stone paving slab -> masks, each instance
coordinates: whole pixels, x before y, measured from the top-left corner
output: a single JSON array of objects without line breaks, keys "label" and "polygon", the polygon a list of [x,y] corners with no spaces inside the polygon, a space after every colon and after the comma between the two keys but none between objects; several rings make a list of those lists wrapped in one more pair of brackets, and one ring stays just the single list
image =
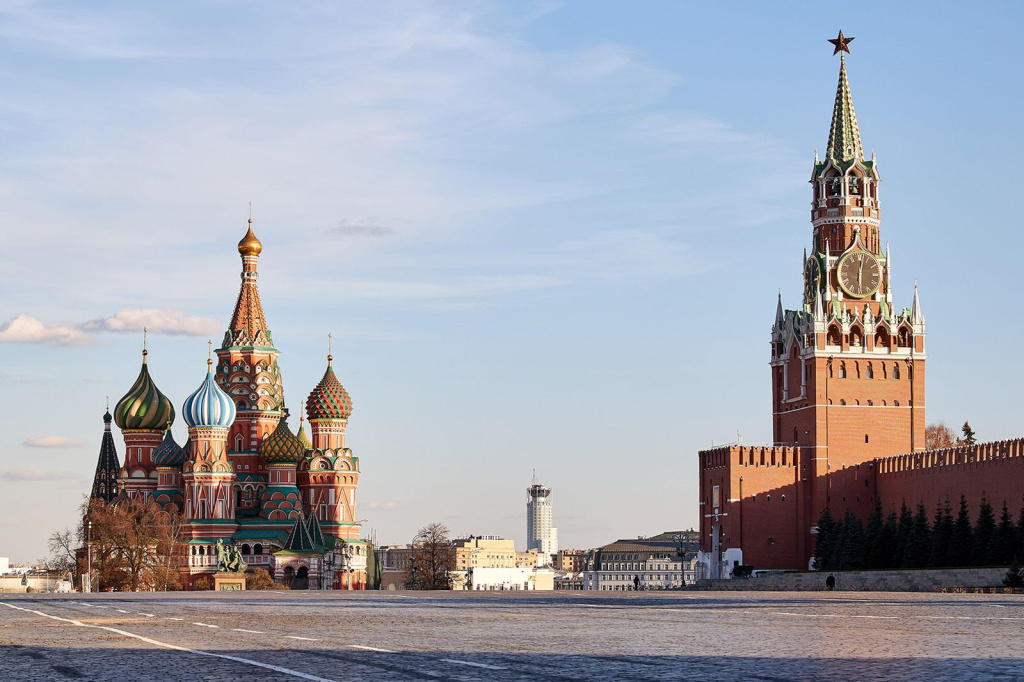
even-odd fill
[{"label": "stone paving slab", "polygon": [[487,593],[350,593],[251,592],[238,594],[194,593],[0,596],[0,669],[5,679],[187,680],[264,679],[389,680],[725,680],[1024,679],[1024,596],[848,593]]}]

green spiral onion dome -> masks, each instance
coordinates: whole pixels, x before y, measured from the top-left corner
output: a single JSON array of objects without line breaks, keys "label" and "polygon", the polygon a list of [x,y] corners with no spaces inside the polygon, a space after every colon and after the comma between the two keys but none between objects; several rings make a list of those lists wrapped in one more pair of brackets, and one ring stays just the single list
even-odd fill
[{"label": "green spiral onion dome", "polygon": [[114,421],[121,430],[164,430],[173,424],[175,413],[172,403],[156,386],[149,373],[146,358],[147,352],[143,350],[143,363],[137,379],[127,394],[117,402],[114,412]]},{"label": "green spiral onion dome", "polygon": [[268,464],[296,464],[305,453],[306,448],[290,430],[286,422],[287,416],[283,414],[276,429],[265,439],[260,447],[260,454]]},{"label": "green spiral onion dome", "polygon": [[311,420],[321,419],[326,420],[347,420],[352,411],[352,401],[348,393],[337,378],[331,365],[332,357],[328,355],[328,367],[323,377],[307,398],[306,407],[307,417]]}]

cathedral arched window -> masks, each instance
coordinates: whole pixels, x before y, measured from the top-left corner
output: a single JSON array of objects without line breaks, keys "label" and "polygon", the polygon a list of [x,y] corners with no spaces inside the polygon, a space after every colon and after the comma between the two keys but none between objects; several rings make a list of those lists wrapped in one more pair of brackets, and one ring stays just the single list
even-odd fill
[{"label": "cathedral arched window", "polygon": [[837,324],[829,327],[826,340],[827,345],[837,346],[841,345],[841,332]]},{"label": "cathedral arched window", "polygon": [[847,404],[845,400],[846,399],[841,399],[839,404],[842,406],[844,406]]},{"label": "cathedral arched window", "polygon": [[893,371],[892,373],[893,379],[900,379],[900,368],[898,363],[893,364]]},{"label": "cathedral arched window", "polygon": [[839,368],[838,372],[839,374],[839,378],[846,378],[847,376],[847,372],[845,364],[845,362],[841,362]]},{"label": "cathedral arched window", "polygon": [[262,555],[263,553],[263,546],[258,543],[254,546],[253,550],[253,554],[256,555]]},{"label": "cathedral arched window", "polygon": [[899,401],[895,399],[893,405],[897,407],[899,406]]},{"label": "cathedral arched window", "polygon": [[866,369],[866,378],[871,379],[875,378],[874,377],[873,367],[871,363],[868,363]]},{"label": "cathedral arched window", "polygon": [[244,555],[248,555],[251,553],[251,549],[249,544],[243,544],[241,550],[242,554]]}]

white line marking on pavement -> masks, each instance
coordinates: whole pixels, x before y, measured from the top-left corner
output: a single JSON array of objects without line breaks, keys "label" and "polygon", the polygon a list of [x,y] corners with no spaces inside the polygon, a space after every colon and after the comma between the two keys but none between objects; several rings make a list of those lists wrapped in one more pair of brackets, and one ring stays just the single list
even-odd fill
[{"label": "white line marking on pavement", "polygon": [[264,634],[266,633],[262,631],[258,631],[236,628],[232,630],[235,631],[256,634]]},{"label": "white line marking on pavement", "polygon": [[507,668],[474,662],[464,661],[453,659],[441,659],[441,661],[451,663],[494,670],[506,670]]},{"label": "white line marking on pavement", "polygon": [[207,624],[199,622],[194,622],[193,625],[201,626],[211,628],[219,628],[219,626],[210,624]]},{"label": "white line marking on pavement", "polygon": [[88,624],[13,605],[5,602],[0,602],[1,604],[10,608],[35,614],[44,617],[82,627],[104,630],[142,641],[152,645],[199,655],[225,659],[270,670],[303,679],[319,682],[334,682],[333,680],[278,666],[236,656],[209,652],[180,646],[155,640],[115,628],[97,625]]},{"label": "white line marking on pavement", "polygon": [[182,621],[185,619],[181,618],[171,617],[166,617],[167,619],[177,621]]},{"label": "white line marking on pavement", "polygon": [[141,615],[148,617],[155,617],[155,614],[147,613],[140,612],[140,616]]},{"label": "white line marking on pavement", "polygon": [[294,640],[313,641],[322,641],[319,639],[312,638],[297,636],[284,636],[287,638],[296,639]]},{"label": "white line marking on pavement", "polygon": [[378,652],[387,653],[394,653],[394,651],[385,649],[368,646],[358,645],[348,645],[349,648]]},{"label": "white line marking on pavement", "polygon": [[130,613],[126,610],[118,609],[114,609],[117,611],[121,613]]}]

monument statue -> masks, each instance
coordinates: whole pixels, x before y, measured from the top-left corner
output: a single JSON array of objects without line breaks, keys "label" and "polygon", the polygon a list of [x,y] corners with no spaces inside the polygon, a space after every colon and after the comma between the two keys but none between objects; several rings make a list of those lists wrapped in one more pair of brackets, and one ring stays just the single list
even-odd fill
[{"label": "monument statue", "polygon": [[229,573],[244,573],[247,568],[247,564],[242,558],[241,554],[236,546],[232,545],[225,545],[222,539],[217,539],[217,546],[218,571]]}]

